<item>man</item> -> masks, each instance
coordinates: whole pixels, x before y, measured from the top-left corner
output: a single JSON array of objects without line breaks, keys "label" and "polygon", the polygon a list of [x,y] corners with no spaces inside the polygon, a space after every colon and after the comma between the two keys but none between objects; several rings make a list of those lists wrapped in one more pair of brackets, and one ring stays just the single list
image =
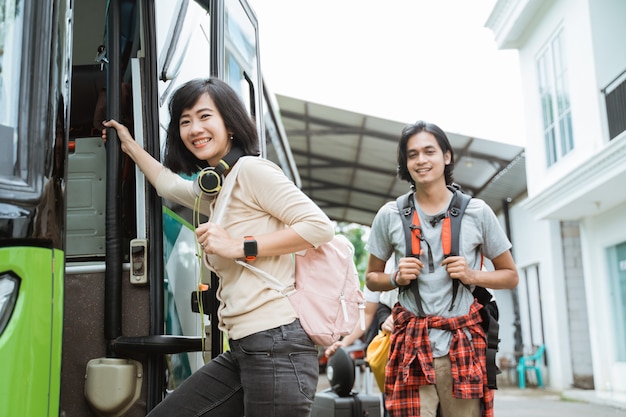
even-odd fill
[{"label": "man", "polygon": [[[480,325],[480,305],[471,293],[475,286],[496,289],[513,289],[518,283],[517,271],[510,251],[511,245],[491,209],[480,199],[471,199],[462,219],[460,235],[459,256],[444,257],[442,246],[442,220],[452,200],[454,159],[453,150],[445,133],[436,125],[420,121],[403,129],[398,148],[398,176],[410,183],[415,192],[412,197],[419,220],[421,247],[419,255],[407,257],[404,227],[395,201],[385,204],[376,215],[366,247],[370,253],[366,275],[367,286],[373,290],[385,291],[400,287],[398,302],[392,311],[395,326],[391,338],[391,350],[386,372],[385,390],[386,406],[390,416],[412,416],[435,417],[439,408],[443,417],[493,417],[493,390],[487,388],[485,335]],[[385,262],[391,256],[395,256],[397,269],[390,274],[384,272]],[[492,261],[494,269],[490,271],[482,268],[482,255]],[[417,285],[421,301],[419,308],[412,285]],[[454,278],[460,282],[453,297]]]}]

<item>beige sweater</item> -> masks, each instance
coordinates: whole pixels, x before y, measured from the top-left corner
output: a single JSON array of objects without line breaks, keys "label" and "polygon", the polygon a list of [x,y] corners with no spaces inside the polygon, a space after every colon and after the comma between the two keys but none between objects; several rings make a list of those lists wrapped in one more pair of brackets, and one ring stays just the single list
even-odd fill
[{"label": "beige sweater", "polygon": [[[229,200],[218,222],[233,238],[242,238],[247,235],[263,235],[289,226],[315,247],[330,240],[334,233],[332,224],[323,211],[295,186],[273,162],[257,157],[244,157],[236,164],[241,164],[237,176],[226,176],[224,188],[234,184]],[[272,288],[251,270],[238,264],[232,259],[223,258],[216,255],[207,255],[204,262],[221,278],[216,294],[221,303],[218,313],[220,330],[227,332],[229,338],[235,340],[260,331],[290,323],[298,317],[286,297]],[[157,179],[155,187],[159,195],[171,201],[192,208],[196,197],[193,188],[193,182],[182,178],[165,168]],[[294,285],[294,267],[291,253],[281,256],[257,258],[253,265],[277,278],[286,286]],[[212,214],[215,206],[226,193],[222,191],[214,200],[201,202],[200,211],[214,221]]]}]

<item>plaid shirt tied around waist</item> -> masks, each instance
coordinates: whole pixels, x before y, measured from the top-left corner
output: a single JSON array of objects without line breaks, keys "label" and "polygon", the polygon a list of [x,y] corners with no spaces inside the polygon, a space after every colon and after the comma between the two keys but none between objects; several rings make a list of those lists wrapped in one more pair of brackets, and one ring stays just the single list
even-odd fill
[{"label": "plaid shirt tied around waist", "polygon": [[[392,312],[395,326],[390,340],[391,344],[389,358],[385,371],[385,388],[386,408],[393,417],[420,417],[419,386],[436,384],[434,365],[428,332],[429,327],[453,332],[449,351],[453,384],[452,390],[454,398],[463,399],[481,399],[483,404],[482,417],[494,417],[493,409],[494,391],[487,387],[486,356],[486,337],[480,324],[482,320],[480,314],[481,304],[475,300],[466,316],[447,318],[436,316],[418,317],[397,303]],[[471,342],[464,330],[471,334]]]}]

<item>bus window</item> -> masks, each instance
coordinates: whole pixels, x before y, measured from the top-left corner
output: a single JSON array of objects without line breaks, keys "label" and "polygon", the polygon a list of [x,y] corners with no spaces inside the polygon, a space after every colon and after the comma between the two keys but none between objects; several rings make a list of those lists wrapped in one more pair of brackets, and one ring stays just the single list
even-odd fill
[{"label": "bus window", "polygon": [[9,180],[16,175],[21,177],[21,167],[27,167],[27,161],[18,159],[19,145],[18,141],[17,130],[19,103],[19,92],[22,56],[23,12],[24,7],[19,4],[19,0],[0,0],[0,141],[2,148],[0,155],[0,183],[5,176]]},{"label": "bus window", "polygon": [[[225,9],[224,39],[225,51],[225,69],[224,78],[238,93],[246,105],[249,112],[256,120],[258,130],[264,135],[262,118],[260,108],[262,96],[257,42],[258,43],[257,23],[255,16],[249,7],[238,0],[225,0]],[[262,139],[261,144],[262,153],[265,155],[264,142]]]},{"label": "bus window", "polygon": [[183,0],[176,2],[169,0],[156,0],[155,5],[157,30],[158,70],[158,77],[162,81],[159,85],[160,123],[164,130],[169,122],[168,99],[175,89],[184,83],[195,78],[208,78],[210,74],[210,16],[207,10],[195,1]]},{"label": "bus window", "polygon": [[[245,80],[247,76],[255,85],[257,84],[258,66],[256,54],[256,37],[255,28],[246,12],[240,5],[238,0],[226,0],[225,36],[226,64],[225,79],[239,94],[247,105],[251,106],[249,90],[249,81]],[[249,113],[254,114],[253,109],[249,107]]]},{"label": "bus window", "polygon": [[[162,7],[157,8],[159,17],[164,16],[163,22],[159,20],[159,25],[169,25],[166,37],[158,36],[160,31],[157,31],[158,50],[160,51],[158,67],[160,81],[169,81],[175,79],[178,75],[181,69],[185,54],[194,32],[198,27],[199,21],[202,15],[196,8],[200,7],[193,3],[190,5],[188,0],[180,0],[173,10],[180,10],[179,14],[171,12],[167,13],[165,8],[174,5],[165,3]],[[172,19],[168,22],[166,17],[170,15]]]},{"label": "bus window", "polygon": [[266,158],[272,161],[281,167],[285,174],[299,187],[301,187],[301,181],[288,141],[278,110],[278,105],[275,98],[267,89],[264,84],[263,92],[264,104],[263,108],[264,114]]}]

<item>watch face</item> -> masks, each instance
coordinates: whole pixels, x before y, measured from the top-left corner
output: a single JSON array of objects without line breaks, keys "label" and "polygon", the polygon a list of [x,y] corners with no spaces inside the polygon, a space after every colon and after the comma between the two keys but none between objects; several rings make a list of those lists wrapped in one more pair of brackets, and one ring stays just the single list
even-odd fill
[{"label": "watch face", "polygon": [[257,243],[252,237],[245,237],[244,246],[244,254],[247,260],[254,260],[256,257],[258,252]]}]

